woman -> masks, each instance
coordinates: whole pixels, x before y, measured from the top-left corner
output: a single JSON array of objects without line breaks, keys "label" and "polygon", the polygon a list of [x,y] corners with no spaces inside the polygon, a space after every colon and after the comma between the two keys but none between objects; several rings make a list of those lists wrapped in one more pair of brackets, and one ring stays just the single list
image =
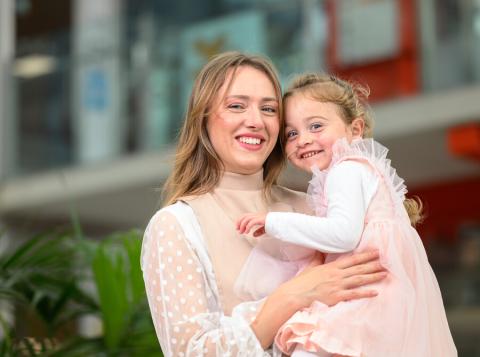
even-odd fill
[{"label": "woman", "polygon": [[248,297],[235,294],[234,285],[244,263],[255,243],[253,238],[236,234],[235,221],[246,212],[276,210],[307,212],[304,195],[275,185],[284,162],[278,133],[283,131],[281,89],[273,66],[264,58],[231,52],[214,57],[200,72],[195,82],[178,144],[173,171],[166,183],[166,206],[153,216],[145,232],[142,254],[142,265],[148,298],[154,323],[163,352],[167,356],[258,356],[269,355],[268,350],[278,329],[293,313],[317,300],[332,306],[340,301],[375,296],[376,291],[357,288],[385,277],[375,252],[359,254],[330,264],[321,265],[321,257],[295,249],[296,257],[289,256],[288,245],[281,251],[272,252],[272,256],[297,260],[302,264],[310,262],[302,273],[285,282],[269,282],[268,272],[259,272],[260,289],[265,288],[270,294],[261,302],[248,302]]}]

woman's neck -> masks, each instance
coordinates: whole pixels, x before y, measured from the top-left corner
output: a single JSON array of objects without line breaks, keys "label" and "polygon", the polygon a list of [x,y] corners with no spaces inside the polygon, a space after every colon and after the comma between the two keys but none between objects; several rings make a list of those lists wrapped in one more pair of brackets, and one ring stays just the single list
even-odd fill
[{"label": "woman's neck", "polygon": [[262,189],[264,185],[263,178],[263,168],[257,172],[253,174],[248,175],[229,172],[224,172],[216,188],[226,189],[251,190],[257,190]]}]

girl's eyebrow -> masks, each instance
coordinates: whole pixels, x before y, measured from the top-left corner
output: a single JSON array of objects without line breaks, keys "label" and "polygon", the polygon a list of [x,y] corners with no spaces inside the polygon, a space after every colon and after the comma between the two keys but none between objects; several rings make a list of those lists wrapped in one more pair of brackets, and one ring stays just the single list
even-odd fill
[{"label": "girl's eyebrow", "polygon": [[[313,116],[306,117],[302,119],[301,118],[302,122],[306,123],[314,119],[317,119],[328,120],[328,119],[322,116],[317,115],[313,115]],[[285,128],[290,127],[288,128],[293,128],[295,127],[286,121],[285,124]]]},{"label": "girl's eyebrow", "polygon": [[294,126],[286,122],[285,125],[285,129],[289,128],[294,129]]},{"label": "girl's eyebrow", "polygon": [[304,123],[305,122],[309,121],[313,119],[318,119],[327,120],[329,119],[320,115],[312,115],[314,116],[310,116],[303,119]]}]

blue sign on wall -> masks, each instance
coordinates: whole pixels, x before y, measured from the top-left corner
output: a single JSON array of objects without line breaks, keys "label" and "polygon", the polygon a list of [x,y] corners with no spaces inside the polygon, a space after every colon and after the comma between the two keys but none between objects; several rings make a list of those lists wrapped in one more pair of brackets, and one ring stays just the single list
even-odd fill
[{"label": "blue sign on wall", "polygon": [[105,70],[97,67],[98,68],[92,68],[85,71],[85,75],[83,92],[83,104],[86,110],[90,111],[101,112],[105,111],[108,105],[108,83],[107,76]]}]

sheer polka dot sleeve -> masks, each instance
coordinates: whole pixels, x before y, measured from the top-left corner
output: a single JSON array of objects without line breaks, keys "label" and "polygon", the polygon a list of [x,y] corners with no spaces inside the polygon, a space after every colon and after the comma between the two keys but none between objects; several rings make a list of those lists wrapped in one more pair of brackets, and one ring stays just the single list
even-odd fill
[{"label": "sheer polka dot sleeve", "polygon": [[249,325],[251,321],[242,314],[225,316],[221,310],[216,292],[216,285],[208,275],[208,269],[186,235],[176,216],[167,210],[161,210],[151,220],[145,232],[142,251],[142,265],[148,300],[157,335],[163,352],[165,356],[269,356],[261,347]]}]

